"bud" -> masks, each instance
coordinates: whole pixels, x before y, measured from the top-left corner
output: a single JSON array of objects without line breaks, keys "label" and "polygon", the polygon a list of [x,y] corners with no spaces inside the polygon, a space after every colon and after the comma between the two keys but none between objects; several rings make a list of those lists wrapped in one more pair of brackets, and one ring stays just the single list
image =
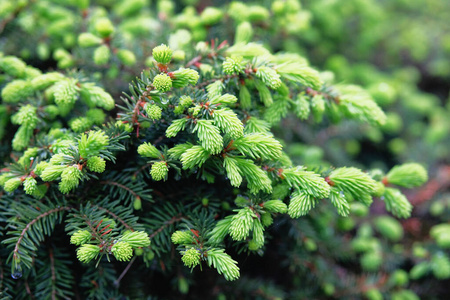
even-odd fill
[{"label": "bud", "polygon": [[311,101],[311,107],[315,121],[318,122],[319,122],[322,120],[325,109],[325,102],[322,95],[317,95],[313,97]]},{"label": "bud", "polygon": [[239,74],[243,72],[245,68],[245,64],[243,62],[243,58],[241,57],[227,57],[225,61],[224,61],[222,65],[224,73],[227,74]]},{"label": "bud", "polygon": [[179,101],[179,105],[185,108],[186,107],[188,107],[192,105],[193,101],[191,97],[184,95],[180,97]]},{"label": "bud", "polygon": [[162,92],[166,92],[170,90],[172,87],[172,81],[170,77],[166,74],[162,73],[162,74],[157,75],[154,77],[153,84],[154,88]]},{"label": "bud", "polygon": [[33,194],[37,186],[37,180],[30,176],[25,179],[23,183],[24,189],[26,193],[26,194],[31,195]]},{"label": "bud", "polygon": [[199,76],[198,72],[192,69],[186,68],[188,69],[182,68],[181,68],[178,70],[173,72],[173,87],[177,88],[178,87],[184,87],[188,85],[188,84],[195,85],[197,84],[199,77]]},{"label": "bud", "polygon": [[430,265],[428,262],[424,261],[416,265],[411,269],[409,274],[411,279],[416,280],[421,278],[428,273],[430,269]]},{"label": "bud", "polygon": [[375,190],[373,194],[372,195],[376,197],[380,197],[384,194],[385,190],[385,185],[381,182],[377,182],[379,181],[375,182]]},{"label": "bud", "polygon": [[398,270],[397,270],[393,273],[392,274],[389,280],[390,283],[395,286],[403,286],[407,285],[409,281],[409,277],[407,272],[401,269],[400,269]]},{"label": "bud", "polygon": [[114,27],[111,21],[107,18],[100,18],[95,24],[95,30],[99,33],[101,37],[105,38],[110,36],[114,31]]},{"label": "bud", "polygon": [[110,48],[108,46],[104,45],[97,47],[94,52],[93,57],[94,63],[97,65],[103,65],[107,64],[110,58],[111,54]]},{"label": "bud", "polygon": [[182,245],[191,244],[195,242],[193,235],[191,231],[176,231],[172,234],[171,239],[174,244],[180,244]]},{"label": "bud", "polygon": [[103,173],[105,169],[106,161],[102,158],[98,156],[93,156],[89,158],[87,162],[87,166],[92,172]]},{"label": "bud", "polygon": [[166,65],[170,63],[172,56],[172,51],[169,47],[164,44],[161,44],[161,45],[154,48],[152,53],[155,60],[157,62],[161,64]]},{"label": "bud", "polygon": [[111,251],[115,257],[118,261],[129,261],[133,255],[133,251],[130,245],[126,242],[122,241],[119,241],[113,245],[111,249]]},{"label": "bud", "polygon": [[16,190],[20,185],[22,182],[20,178],[16,177],[14,178],[12,178],[6,181],[4,185],[4,190],[7,192],[12,192]]},{"label": "bud", "polygon": [[73,234],[70,239],[70,243],[72,244],[79,245],[85,244],[91,240],[92,236],[90,232],[86,230],[79,230]]},{"label": "bud", "polygon": [[63,194],[67,194],[68,193],[73,189],[77,187],[82,176],[82,174],[80,170],[75,166],[69,166],[64,169],[61,174],[61,181],[59,184],[59,189]]},{"label": "bud", "polygon": [[431,260],[431,267],[433,274],[436,278],[440,280],[444,280],[450,278],[450,261],[447,256],[446,257],[444,253],[439,252],[435,254],[434,254]]},{"label": "bud", "polygon": [[304,120],[308,119],[310,112],[310,104],[305,95],[303,94],[298,94],[294,103],[295,103],[294,110],[295,113],[299,119]]},{"label": "bud", "polygon": [[173,53],[173,59],[177,61],[181,61],[185,60],[186,56],[186,55],[185,51],[181,50],[175,50]]},{"label": "bud", "polygon": [[96,36],[91,33],[85,32],[86,33],[81,33],[78,37],[78,44],[83,48],[96,46],[101,44],[103,40],[100,38]]},{"label": "bud", "polygon": [[368,207],[365,205],[359,202],[352,202],[350,205],[351,213],[355,215],[355,216],[362,217],[367,215],[369,211]]},{"label": "bud", "polygon": [[6,85],[1,92],[1,96],[3,100],[3,102],[8,103],[13,103],[24,102],[28,97],[32,95],[34,91],[30,83],[30,82],[22,80],[13,80]]},{"label": "bud", "polygon": [[378,289],[374,288],[371,288],[365,292],[365,297],[369,300],[383,300],[383,297],[381,293]]},{"label": "bud", "polygon": [[75,118],[70,120],[69,123],[70,127],[74,132],[79,133],[89,130],[93,124],[92,123],[88,118],[84,117],[78,117],[80,118]]},{"label": "bud", "polygon": [[214,7],[209,6],[204,9],[200,16],[202,23],[207,26],[213,25],[217,23],[221,20],[223,16],[223,12],[219,9]]},{"label": "bud", "polygon": [[189,249],[181,253],[183,254],[182,259],[182,260],[186,267],[193,268],[200,263],[200,255],[199,251],[193,248],[189,248]]},{"label": "bud", "polygon": [[382,263],[382,256],[380,252],[378,251],[372,251],[364,254],[361,258],[361,265],[364,270],[369,272],[378,270]]},{"label": "bud", "polygon": [[153,179],[153,180],[158,181],[166,178],[168,171],[167,163],[164,161],[158,161],[160,162],[156,162],[152,165],[150,173]]},{"label": "bud", "polygon": [[13,77],[17,77],[21,78],[25,71],[26,65],[22,60],[14,56],[7,56],[0,58],[0,69],[4,71],[7,74]]},{"label": "bud", "polygon": [[162,109],[158,106],[154,104],[148,104],[148,102],[145,106],[145,108],[147,115],[150,119],[156,120],[160,120],[161,118],[162,113]]},{"label": "bud", "polygon": [[154,146],[149,143],[142,143],[138,148],[138,153],[142,156],[152,158],[158,158],[160,157],[160,153],[158,149]]},{"label": "bud", "polygon": [[142,201],[140,197],[138,196],[136,197],[135,198],[133,202],[133,206],[134,210],[140,210],[142,207]]},{"label": "bud", "polygon": [[80,262],[84,263],[88,263],[93,259],[95,259],[98,255],[100,251],[100,249],[97,245],[85,244],[83,245],[77,249],[77,257]]},{"label": "bud", "polygon": [[117,51],[117,56],[118,58],[124,65],[129,66],[136,64],[136,58],[133,52],[129,50],[125,49],[121,49]]},{"label": "bud", "polygon": [[419,186],[425,183],[428,179],[427,172],[424,167],[419,164],[415,163],[409,163],[398,166],[396,166],[390,170],[390,171],[386,176],[388,183],[394,184],[405,187],[410,188]]},{"label": "bud", "polygon": [[273,218],[271,214],[267,212],[262,214],[261,215],[261,222],[264,227],[266,227],[270,226],[273,222]]},{"label": "bud", "polygon": [[248,17],[250,21],[255,22],[264,21],[270,18],[270,14],[269,12],[265,7],[257,5],[253,5],[249,7],[249,11],[248,12],[249,16]]},{"label": "bud", "polygon": [[127,243],[133,248],[146,247],[150,246],[150,240],[147,233],[144,231],[135,231],[133,232],[125,233],[121,238],[120,240]]},{"label": "bud", "polygon": [[243,22],[237,26],[236,31],[235,40],[235,44],[242,43],[248,43],[251,41],[253,34],[253,30],[252,25],[248,22]]},{"label": "bud", "polygon": [[403,229],[401,225],[398,221],[391,217],[387,216],[379,216],[381,217],[377,217],[375,221],[375,225],[378,231],[385,237],[391,240],[392,241],[399,241],[403,236]]},{"label": "bud", "polygon": [[270,200],[263,203],[263,208],[268,211],[270,212],[279,213],[286,213],[287,211],[287,205],[280,200]]}]

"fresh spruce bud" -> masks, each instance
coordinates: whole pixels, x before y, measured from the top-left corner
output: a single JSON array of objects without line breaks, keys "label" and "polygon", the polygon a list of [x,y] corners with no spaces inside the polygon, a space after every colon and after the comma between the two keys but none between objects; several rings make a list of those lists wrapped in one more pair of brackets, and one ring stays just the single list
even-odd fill
[{"label": "fresh spruce bud", "polygon": [[409,281],[409,277],[407,272],[401,269],[399,269],[392,273],[392,274],[389,280],[390,283],[395,286],[403,286],[407,285]]},{"label": "fresh spruce bud", "polygon": [[81,33],[78,37],[78,44],[82,47],[84,48],[96,46],[100,45],[103,41],[102,39],[98,37],[91,33],[85,32],[86,33]]},{"label": "fresh spruce bud", "polygon": [[190,248],[187,250],[182,252],[182,260],[186,267],[193,268],[196,266],[200,263],[200,252],[194,248]]},{"label": "fresh spruce bud", "polygon": [[317,95],[313,97],[311,101],[311,108],[314,118],[316,122],[321,122],[325,109],[325,101],[322,95]]},{"label": "fresh spruce bud", "polygon": [[116,242],[111,248],[112,253],[118,261],[129,261],[133,255],[133,251],[131,246],[126,242],[120,241]]},{"label": "fresh spruce bud", "polygon": [[182,61],[186,59],[186,55],[185,51],[181,50],[176,50],[174,51],[173,52],[173,59],[176,61]]},{"label": "fresh spruce bud", "polygon": [[12,178],[6,181],[3,187],[6,192],[12,192],[16,190],[20,185],[22,182],[22,180],[20,178],[16,177],[14,178]]},{"label": "fresh spruce bud", "polygon": [[270,14],[268,10],[265,7],[257,5],[253,5],[249,7],[248,15],[249,21],[253,22],[257,22],[266,20],[269,18]]},{"label": "fresh spruce bud", "polygon": [[225,61],[224,61],[222,65],[224,73],[227,74],[239,74],[243,72],[245,68],[245,64],[242,57],[227,57]]},{"label": "fresh spruce bud", "polygon": [[277,213],[286,213],[287,211],[287,207],[285,203],[284,203],[280,200],[270,200],[263,203],[263,208],[268,211],[270,212]]},{"label": "fresh spruce bud", "polygon": [[168,173],[168,169],[167,164],[165,161],[160,161],[154,163],[151,168],[150,174],[155,181],[159,181],[163,179],[165,180],[166,177]]},{"label": "fresh spruce bud", "polygon": [[106,163],[106,161],[102,158],[98,156],[91,156],[87,161],[87,166],[92,172],[103,173],[105,169]]},{"label": "fresh spruce bud", "polygon": [[183,107],[184,108],[186,108],[192,105],[193,103],[193,102],[192,98],[186,95],[184,95],[180,97],[179,101],[179,105]]},{"label": "fresh spruce bud", "polygon": [[382,294],[378,289],[374,288],[371,288],[364,293],[365,297],[369,300],[382,300],[384,299]]},{"label": "fresh spruce bud", "polygon": [[384,194],[385,190],[385,186],[382,182],[378,182],[378,180],[375,184],[375,191],[372,195],[376,197],[380,197]]},{"label": "fresh spruce bud", "polygon": [[37,180],[30,176],[25,179],[23,183],[25,193],[29,195],[33,195],[34,192],[37,186]]},{"label": "fresh spruce bud", "polygon": [[155,120],[160,120],[162,115],[162,110],[158,105],[146,103],[145,108],[148,118]]},{"label": "fresh spruce bud", "polygon": [[270,226],[273,222],[273,218],[271,214],[272,213],[267,212],[262,214],[261,215],[261,222],[264,227],[266,227]]},{"label": "fresh spruce bud", "polygon": [[73,244],[77,245],[77,246],[85,244],[91,240],[92,236],[92,235],[89,231],[85,230],[79,230],[73,234],[70,239],[70,243]]},{"label": "fresh spruce bud", "polygon": [[161,45],[154,48],[152,53],[153,57],[157,63],[164,65],[165,65],[169,64],[172,58],[172,50],[167,46],[163,44],[161,44]]},{"label": "fresh spruce bud", "polygon": [[173,72],[173,77],[172,75],[173,81],[173,87],[177,88],[180,87],[184,87],[190,84],[192,85],[196,85],[198,81],[199,77],[199,76],[198,72],[192,69],[186,68],[188,69],[182,68],[178,70]]},{"label": "fresh spruce bud", "polygon": [[132,232],[128,232],[124,233],[120,240],[126,242],[133,248],[146,247],[150,246],[150,240],[147,233],[144,231],[134,231]]},{"label": "fresh spruce bud", "polygon": [[242,22],[242,23],[238,25],[236,29],[235,40],[235,44],[242,43],[248,43],[251,41],[253,34],[253,30],[252,25],[248,22]]},{"label": "fresh spruce bud", "polygon": [[444,280],[450,278],[450,260],[444,253],[440,252],[435,254],[434,254],[431,260],[431,269],[435,277],[440,280]]},{"label": "fresh spruce bud", "polygon": [[378,251],[372,251],[364,254],[361,258],[361,264],[362,268],[366,271],[373,272],[378,270],[382,263],[383,262],[381,253]]},{"label": "fresh spruce bud", "polygon": [[105,121],[106,116],[102,109],[90,109],[86,112],[86,116],[90,122],[98,126],[104,123]]},{"label": "fresh spruce bud", "polygon": [[191,231],[176,231],[172,234],[171,239],[174,244],[185,245],[193,244],[195,241],[195,240]]},{"label": "fresh spruce bud", "polygon": [[9,83],[3,88],[1,92],[1,96],[3,100],[3,102],[8,103],[17,103],[23,101],[25,101],[28,97],[32,95],[34,91],[29,81],[21,80],[14,80]]},{"label": "fresh spruce bud", "polygon": [[98,20],[97,20],[95,24],[95,30],[99,33],[101,37],[106,38],[110,36],[114,31],[114,26],[111,21],[107,18],[102,18]]},{"label": "fresh spruce bud", "polygon": [[62,193],[66,194],[70,192],[73,189],[77,187],[82,176],[82,174],[78,167],[74,165],[75,166],[70,166],[66,168],[65,168],[61,174],[61,181],[59,184],[59,189]]},{"label": "fresh spruce bud", "polygon": [[63,116],[67,115],[73,107],[78,98],[79,93],[80,89],[77,84],[77,80],[73,79],[64,80],[60,81],[54,85],[54,92],[55,102],[60,110],[60,114]]},{"label": "fresh spruce bud", "polygon": [[106,65],[108,62],[110,58],[111,54],[110,48],[109,47],[105,45],[101,45],[95,49],[93,56],[93,60],[96,65]]},{"label": "fresh spruce bud", "polygon": [[79,117],[77,118],[71,119],[69,122],[70,128],[75,132],[80,133],[89,130],[93,124],[87,117]]},{"label": "fresh spruce bud", "polygon": [[24,75],[25,69],[28,66],[22,60],[14,56],[6,56],[0,58],[0,69],[4,71],[7,74],[13,77],[20,78]]},{"label": "fresh spruce bud", "polygon": [[416,280],[421,278],[427,274],[430,270],[430,263],[425,261],[414,266],[410,271],[409,275],[411,279]]},{"label": "fresh spruce bud", "polygon": [[203,25],[210,26],[220,22],[223,16],[223,12],[219,9],[214,7],[208,6],[203,11],[200,16]]},{"label": "fresh spruce bud", "polygon": [[138,148],[138,153],[142,156],[152,158],[159,158],[161,155],[158,149],[154,146],[149,143],[142,143]]},{"label": "fresh spruce bud", "polygon": [[280,75],[273,69],[269,67],[263,66],[259,68],[258,68],[256,73],[255,75],[263,81],[266,85],[275,90],[281,86],[281,82]]},{"label": "fresh spruce bud", "polygon": [[403,236],[403,229],[401,225],[398,221],[391,217],[387,216],[380,216],[375,219],[375,226],[380,233],[385,237],[392,241],[399,241]]},{"label": "fresh spruce bud", "polygon": [[162,92],[166,92],[170,90],[172,87],[172,81],[170,77],[166,74],[162,73],[162,74],[157,75],[154,77],[153,84],[154,88]]},{"label": "fresh spruce bud", "polygon": [[117,56],[120,61],[125,65],[128,66],[132,66],[136,64],[136,57],[132,51],[125,49],[121,49],[117,51]]},{"label": "fresh spruce bud", "polygon": [[408,163],[398,166],[396,166],[390,170],[390,171],[386,176],[388,183],[394,184],[405,187],[410,188],[419,186],[425,183],[428,179],[427,171],[420,164],[414,163]]},{"label": "fresh spruce bud", "polygon": [[80,262],[85,263],[89,263],[91,260],[96,258],[100,252],[100,247],[96,245],[86,244],[83,245],[77,249],[77,257]]},{"label": "fresh spruce bud", "polygon": [[368,212],[369,212],[369,208],[365,205],[359,202],[352,202],[350,205],[350,209],[352,214],[356,216],[361,217],[367,216]]},{"label": "fresh spruce bud", "polygon": [[304,120],[308,119],[310,112],[310,104],[307,98],[304,94],[298,94],[294,103],[294,111],[298,118],[302,120]]}]

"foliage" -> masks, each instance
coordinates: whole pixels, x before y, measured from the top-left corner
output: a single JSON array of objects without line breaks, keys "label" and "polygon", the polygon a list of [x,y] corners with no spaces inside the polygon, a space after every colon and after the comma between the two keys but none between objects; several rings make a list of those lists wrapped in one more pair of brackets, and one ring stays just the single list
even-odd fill
[{"label": "foliage", "polygon": [[[400,44],[388,38],[386,60],[399,68],[392,76],[370,65],[377,57],[372,46],[382,46],[380,33],[393,30],[377,1],[304,1],[305,9],[298,0],[222,3],[218,6],[205,6],[205,1],[140,0],[94,1],[7,1],[0,2],[0,92],[0,157],[4,165],[0,172],[0,235],[0,294],[2,299],[128,298],[133,299],[199,297],[240,299],[369,298],[411,299],[444,296],[439,280],[450,279],[448,196],[444,195],[429,207],[434,218],[421,229],[432,238],[419,240],[422,234],[413,228],[421,219],[408,198],[430,179],[424,164],[432,165],[446,154],[447,112],[432,95],[417,91],[417,79],[407,73],[392,51],[405,48],[411,38],[404,32]],[[363,147],[366,139],[376,145],[387,144],[394,158],[364,158],[372,149]],[[349,47],[348,15],[357,12],[362,38]],[[404,1],[398,0],[389,5],[402,16],[393,22],[425,31],[408,22]],[[419,64],[432,49],[423,49],[427,43],[415,40],[410,55]],[[402,149],[417,144],[422,132],[427,132],[425,146],[408,155]],[[425,11],[412,7],[424,17],[446,5],[432,1]],[[424,66],[436,76],[448,76],[434,61]],[[317,66],[333,70],[321,72],[311,65],[306,56]],[[438,62],[447,56],[446,48],[442,46]],[[371,40],[362,33],[376,28]],[[415,134],[406,124],[412,124],[420,130]],[[446,35],[439,39],[445,47]],[[442,11],[435,22],[446,16]]]}]

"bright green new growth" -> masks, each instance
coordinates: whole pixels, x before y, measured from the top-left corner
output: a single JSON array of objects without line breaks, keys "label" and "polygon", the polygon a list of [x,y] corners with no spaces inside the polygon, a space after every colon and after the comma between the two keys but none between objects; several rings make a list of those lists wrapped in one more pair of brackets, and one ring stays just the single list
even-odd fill
[{"label": "bright green new growth", "polygon": [[174,244],[190,244],[194,243],[195,240],[194,240],[192,232],[188,231],[176,231],[172,234],[171,239]]},{"label": "bright green new growth", "polygon": [[160,120],[162,115],[162,110],[159,106],[155,105],[147,104],[145,107],[146,112],[148,117],[151,119],[156,120]]},{"label": "bright green new growth", "polygon": [[129,261],[131,258],[133,254],[133,250],[130,244],[126,242],[122,241],[118,241],[118,242],[114,244],[111,248],[111,251],[115,257],[118,261]]},{"label": "bright green new growth", "polygon": [[10,82],[2,89],[1,96],[4,102],[7,103],[18,103],[18,102],[26,100],[34,91],[31,85],[28,81],[18,79]]},{"label": "bright green new growth", "polygon": [[88,263],[99,255],[100,251],[100,247],[96,245],[89,244],[85,244],[83,245],[77,249],[77,257],[80,262],[84,263]]},{"label": "bright green new growth", "polygon": [[386,188],[383,196],[382,197],[386,205],[386,209],[390,212],[395,216],[402,218],[406,218],[410,216],[413,208],[407,199],[401,192],[400,190],[392,188]]},{"label": "bright green new growth", "polygon": [[158,161],[160,162],[156,162],[152,165],[150,173],[153,179],[153,180],[158,181],[165,179],[168,173],[168,169],[167,164],[165,161]]},{"label": "bright green new growth", "polygon": [[427,171],[420,164],[414,163],[410,163],[396,166],[390,170],[386,177],[389,183],[409,188],[416,187],[420,186],[425,183],[428,179]]},{"label": "bright green new growth", "polygon": [[249,235],[250,231],[253,227],[254,219],[256,216],[254,212],[248,207],[240,209],[238,213],[232,217],[231,223],[229,229],[230,235],[234,240],[239,241],[243,240]]},{"label": "bright green new growth", "polygon": [[153,51],[153,58],[154,58],[156,62],[166,65],[166,64],[170,63],[172,56],[172,50],[167,46],[163,44],[161,44],[161,45],[154,48]]},{"label": "bright green new growth", "polygon": [[87,161],[87,167],[93,172],[102,173],[105,171],[106,161],[102,158],[98,156],[91,156]]},{"label": "bright green new growth", "polygon": [[158,158],[160,157],[160,153],[158,149],[154,146],[149,143],[142,143],[138,148],[138,153],[142,156],[152,158]]},{"label": "bright green new growth", "polygon": [[87,230],[79,230],[73,234],[70,239],[70,243],[79,246],[86,243],[90,241],[92,237],[91,233]]},{"label": "bright green new growth", "polygon": [[156,75],[153,81],[153,84],[154,88],[162,92],[166,92],[170,90],[172,87],[172,80],[167,74],[161,73],[163,74]]},{"label": "bright green new growth", "polygon": [[243,72],[245,68],[245,62],[243,62],[243,58],[241,57],[227,57],[225,61],[224,61],[222,65],[224,73],[227,74],[239,74]]},{"label": "bright green new growth", "polygon": [[186,266],[192,269],[200,263],[200,254],[198,250],[194,248],[190,248],[187,250],[182,252],[182,260],[185,265]]}]

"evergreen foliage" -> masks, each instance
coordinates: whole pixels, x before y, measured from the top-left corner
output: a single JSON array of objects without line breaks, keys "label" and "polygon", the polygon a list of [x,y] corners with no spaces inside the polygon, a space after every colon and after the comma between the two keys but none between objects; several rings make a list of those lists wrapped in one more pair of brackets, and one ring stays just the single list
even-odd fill
[{"label": "evergreen foliage", "polygon": [[[2,165],[0,172],[0,299],[125,299],[176,298],[189,293],[194,297],[203,296],[203,280],[211,298],[247,299],[353,298],[382,299],[385,294],[394,299],[414,299],[426,293],[409,284],[430,275],[439,280],[450,279],[450,238],[448,224],[435,225],[430,232],[432,246],[415,245],[409,257],[399,257],[404,245],[397,244],[392,252],[389,247],[409,234],[407,222],[395,218],[409,218],[413,212],[407,189],[422,187],[429,180],[427,170],[419,163],[411,162],[378,169],[352,161],[335,159],[330,163],[321,160],[322,152],[327,150],[322,131],[339,132],[357,125],[376,136],[380,131],[394,133],[402,120],[385,112],[379,95],[371,88],[334,82],[330,72],[320,72],[288,41],[308,28],[310,15],[297,0],[226,3],[217,7],[202,5],[203,1],[140,0],[100,1],[5,1],[0,4],[0,33],[13,41],[15,32],[37,43],[32,52],[22,45],[12,47],[9,40],[0,42],[0,154]],[[258,274],[259,267],[244,261],[267,261],[273,279]],[[300,131],[307,146],[299,148],[288,136]],[[269,38],[261,43],[260,30],[270,32]],[[304,38],[311,41],[321,33],[312,31]],[[284,46],[273,46],[284,36]],[[319,0],[327,10],[334,6]],[[384,209],[393,216],[379,215]],[[374,217],[365,218],[371,208]],[[230,34],[223,28],[236,28]],[[311,4],[311,14],[318,10]],[[351,131],[344,136],[359,135]]]}]

